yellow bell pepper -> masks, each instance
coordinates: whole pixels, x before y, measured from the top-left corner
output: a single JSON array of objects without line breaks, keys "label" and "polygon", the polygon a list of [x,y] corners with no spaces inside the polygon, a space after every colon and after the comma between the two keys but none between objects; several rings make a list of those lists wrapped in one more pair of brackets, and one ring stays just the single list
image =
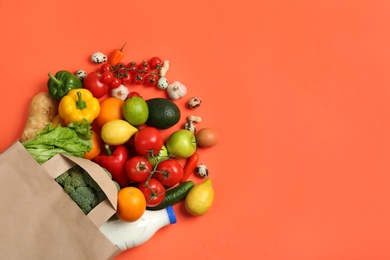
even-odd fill
[{"label": "yellow bell pepper", "polygon": [[81,88],[70,90],[61,100],[59,104],[58,111],[59,115],[64,121],[66,125],[76,121],[80,123],[85,119],[91,122],[97,117],[100,111],[100,104],[98,99],[94,97],[90,91],[86,89]]}]

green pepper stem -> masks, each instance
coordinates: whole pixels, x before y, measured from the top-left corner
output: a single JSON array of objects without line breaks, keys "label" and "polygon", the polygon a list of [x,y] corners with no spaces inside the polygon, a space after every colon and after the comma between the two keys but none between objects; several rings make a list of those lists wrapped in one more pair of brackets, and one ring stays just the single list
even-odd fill
[{"label": "green pepper stem", "polygon": [[61,86],[63,85],[63,82],[62,81],[57,79],[52,73],[48,73],[48,75],[50,78],[56,85]]},{"label": "green pepper stem", "polygon": [[107,144],[104,145],[107,155],[110,156],[112,155],[112,150],[111,150],[109,145]]},{"label": "green pepper stem", "polygon": [[79,90],[77,93],[78,100],[76,101],[76,105],[77,109],[82,110],[86,108],[87,107],[86,103],[82,98],[82,94]]}]

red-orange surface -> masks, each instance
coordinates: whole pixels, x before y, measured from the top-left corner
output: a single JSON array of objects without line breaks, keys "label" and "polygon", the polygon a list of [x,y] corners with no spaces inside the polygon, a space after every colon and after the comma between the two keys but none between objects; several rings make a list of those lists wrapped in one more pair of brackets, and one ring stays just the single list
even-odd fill
[{"label": "red-orange surface", "polygon": [[189,89],[188,96],[200,96],[204,102],[195,113],[203,117],[202,127],[211,127],[219,131],[222,141],[215,147],[202,151],[202,161],[209,166],[216,195],[213,208],[203,217],[189,217],[180,205],[176,207],[178,222],[161,230],[145,244],[122,253],[117,259],[224,259],[301,260],[390,259],[390,211],[389,207],[390,187],[390,2],[385,0],[336,0],[210,1],[132,1],[126,0],[110,1],[24,1],[22,5],[18,1],[4,0],[0,3],[1,44],[0,151],[4,150],[19,137],[25,122],[30,100],[35,93],[46,88],[47,73],[61,70],[93,69],[88,57],[95,51],[107,52],[127,42],[125,60],[140,61],[157,55],[169,60],[171,66],[166,77],[184,83]]}]

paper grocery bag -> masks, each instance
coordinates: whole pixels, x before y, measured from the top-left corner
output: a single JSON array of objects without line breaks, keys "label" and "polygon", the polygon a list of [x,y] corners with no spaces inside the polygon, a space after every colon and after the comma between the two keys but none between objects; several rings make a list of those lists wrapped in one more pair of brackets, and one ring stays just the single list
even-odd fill
[{"label": "paper grocery bag", "polygon": [[[106,174],[98,174],[103,169],[93,162],[72,156],[57,155],[44,164],[40,166],[19,141],[15,143],[0,155],[0,207],[1,211],[0,218],[0,258],[9,260],[18,259],[62,259],[71,260],[83,259],[104,260],[113,258],[120,253],[120,249],[113,244],[99,231],[98,227],[114,214],[116,209],[116,199],[117,191],[115,186]],[[100,204],[86,216],[73,200],[65,193],[60,185],[55,182],[54,178],[69,169],[77,163],[93,177],[107,195],[108,199]]]}]

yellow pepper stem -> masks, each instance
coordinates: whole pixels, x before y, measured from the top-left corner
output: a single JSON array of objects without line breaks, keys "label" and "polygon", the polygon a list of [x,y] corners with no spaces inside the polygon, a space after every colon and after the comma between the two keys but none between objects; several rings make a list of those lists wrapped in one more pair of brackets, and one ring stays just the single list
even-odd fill
[{"label": "yellow pepper stem", "polygon": [[77,93],[77,95],[78,99],[76,103],[76,105],[77,109],[82,110],[86,108],[87,107],[86,103],[82,98],[82,94],[79,90]]}]

